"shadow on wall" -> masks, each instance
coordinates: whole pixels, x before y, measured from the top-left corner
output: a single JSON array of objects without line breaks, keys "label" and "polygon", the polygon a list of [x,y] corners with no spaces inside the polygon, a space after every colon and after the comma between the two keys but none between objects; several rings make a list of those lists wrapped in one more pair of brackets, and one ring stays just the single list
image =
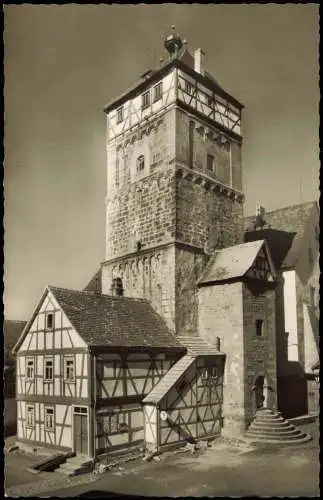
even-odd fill
[{"label": "shadow on wall", "polygon": [[277,386],[278,408],[281,412],[284,418],[291,418],[307,414],[308,410],[308,405],[307,382],[305,373],[299,362],[290,361],[286,363],[285,375],[278,377],[277,382]]}]

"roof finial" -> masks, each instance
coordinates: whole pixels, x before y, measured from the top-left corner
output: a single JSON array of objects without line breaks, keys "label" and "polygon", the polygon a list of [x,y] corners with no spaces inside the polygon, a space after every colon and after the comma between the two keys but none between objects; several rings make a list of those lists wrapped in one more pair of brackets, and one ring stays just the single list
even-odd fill
[{"label": "roof finial", "polygon": [[165,38],[164,46],[168,52],[170,57],[170,59],[176,58],[178,56],[179,52],[183,46],[183,43],[181,39],[179,33],[175,34],[175,27],[173,24],[171,27],[173,33]]}]

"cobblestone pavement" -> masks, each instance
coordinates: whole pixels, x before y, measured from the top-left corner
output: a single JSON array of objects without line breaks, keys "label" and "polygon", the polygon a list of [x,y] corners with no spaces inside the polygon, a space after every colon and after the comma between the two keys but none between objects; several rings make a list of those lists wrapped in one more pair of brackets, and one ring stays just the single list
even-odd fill
[{"label": "cobblestone pavement", "polygon": [[98,476],[92,473],[73,477],[67,477],[54,472],[54,473],[40,473],[44,479],[20,485],[6,489],[6,496],[11,497],[22,497],[33,496],[63,487],[68,488],[91,483],[97,480]]}]

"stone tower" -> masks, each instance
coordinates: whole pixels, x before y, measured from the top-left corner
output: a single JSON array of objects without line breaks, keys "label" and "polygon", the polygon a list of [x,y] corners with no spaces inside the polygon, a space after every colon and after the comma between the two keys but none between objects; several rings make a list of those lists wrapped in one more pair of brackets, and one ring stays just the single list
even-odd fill
[{"label": "stone tower", "polygon": [[164,40],[169,59],[153,71],[147,71],[138,83],[106,106],[107,124],[107,187],[106,210],[106,250],[105,261],[102,265],[102,292],[149,299],[156,310],[164,317],[169,327],[178,334],[197,335],[197,304],[196,283],[213,250],[243,242],[243,201],[241,171],[241,104],[218,85],[217,81],[204,69],[204,52],[198,48],[192,56],[179,36],[174,32]]}]

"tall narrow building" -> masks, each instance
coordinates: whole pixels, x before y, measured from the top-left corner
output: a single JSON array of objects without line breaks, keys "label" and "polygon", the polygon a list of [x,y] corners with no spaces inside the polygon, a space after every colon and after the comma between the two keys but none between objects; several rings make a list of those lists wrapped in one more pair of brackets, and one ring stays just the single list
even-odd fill
[{"label": "tall narrow building", "polygon": [[147,298],[165,320],[170,328],[178,334],[197,335],[197,306],[196,283],[213,250],[243,242],[243,201],[241,167],[241,113],[243,106],[222,88],[205,69],[203,50],[197,49],[192,56],[180,37],[175,32],[164,41],[170,59],[157,68],[142,75],[140,81],[106,107],[107,123],[107,188],[106,211],[106,255],[102,270],[102,293]]}]

